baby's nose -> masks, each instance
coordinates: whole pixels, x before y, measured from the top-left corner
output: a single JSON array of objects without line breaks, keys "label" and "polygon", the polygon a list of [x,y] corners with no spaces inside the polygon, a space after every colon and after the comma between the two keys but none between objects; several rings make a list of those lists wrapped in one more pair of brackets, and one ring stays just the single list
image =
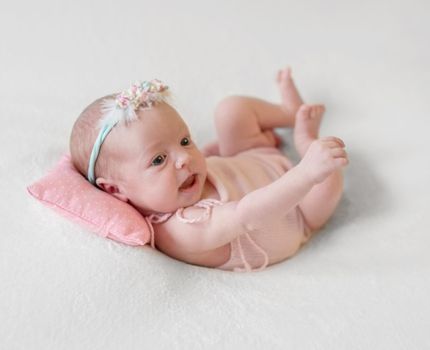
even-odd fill
[{"label": "baby's nose", "polygon": [[176,161],[176,165],[175,163],[177,169],[180,169],[186,165],[188,165],[190,160],[190,156],[186,152],[182,152],[184,153],[179,154]]}]

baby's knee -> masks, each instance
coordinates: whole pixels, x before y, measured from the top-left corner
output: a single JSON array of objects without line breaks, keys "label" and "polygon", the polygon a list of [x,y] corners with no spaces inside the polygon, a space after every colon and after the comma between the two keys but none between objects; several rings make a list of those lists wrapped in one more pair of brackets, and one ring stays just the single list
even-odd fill
[{"label": "baby's knee", "polygon": [[244,99],[242,96],[236,95],[231,95],[224,98],[220,101],[216,107],[215,112],[216,114],[220,114],[221,115],[233,113],[243,109],[244,105]]},{"label": "baby's knee", "polygon": [[234,127],[238,124],[242,123],[241,118],[247,114],[248,108],[243,97],[234,95],[227,97],[220,101],[216,107],[214,117],[217,128],[230,128]]}]

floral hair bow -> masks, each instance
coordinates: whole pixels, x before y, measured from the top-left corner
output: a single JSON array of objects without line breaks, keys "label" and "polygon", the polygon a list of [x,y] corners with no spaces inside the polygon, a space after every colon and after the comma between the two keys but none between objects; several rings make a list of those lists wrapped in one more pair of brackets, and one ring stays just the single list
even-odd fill
[{"label": "floral hair bow", "polygon": [[100,127],[107,124],[115,124],[122,121],[129,122],[137,119],[136,111],[140,108],[150,108],[156,102],[164,101],[168,95],[168,86],[164,84],[158,79],[154,79],[149,81],[138,81],[132,84],[130,88],[116,95],[115,99],[107,99],[102,102],[102,110],[103,116],[100,121]]}]

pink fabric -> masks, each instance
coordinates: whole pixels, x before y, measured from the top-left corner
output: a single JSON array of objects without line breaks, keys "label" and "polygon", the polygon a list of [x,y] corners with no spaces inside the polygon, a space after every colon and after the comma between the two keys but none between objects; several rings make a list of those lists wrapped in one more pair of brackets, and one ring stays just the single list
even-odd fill
[{"label": "pink fabric", "polygon": [[[248,193],[271,183],[280,177],[294,165],[276,148],[266,147],[248,150],[228,159],[216,156],[207,158],[208,170],[208,178],[219,192],[221,202],[225,202],[238,200]],[[281,226],[274,223],[275,229],[268,232],[255,234],[251,232],[240,236],[231,242],[231,255],[229,260],[218,268],[225,270],[246,271],[263,269],[269,258],[269,264],[285,259],[285,251],[289,249],[289,235],[294,234],[303,236],[303,243],[307,240],[307,230],[300,210],[298,207],[286,215]]]},{"label": "pink fabric", "polygon": [[144,245],[150,241],[151,231],[151,225],[147,218],[143,217],[139,212],[130,205],[117,199],[98,189],[89,183],[74,167],[71,161],[70,155],[64,155],[56,166],[45,176],[27,188],[30,194],[43,203],[70,219],[79,223],[99,235],[132,246]]}]

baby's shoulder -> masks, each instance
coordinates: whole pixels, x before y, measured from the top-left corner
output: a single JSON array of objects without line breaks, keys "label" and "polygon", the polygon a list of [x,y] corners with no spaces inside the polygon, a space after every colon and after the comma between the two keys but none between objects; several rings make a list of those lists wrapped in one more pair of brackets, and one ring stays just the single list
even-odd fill
[{"label": "baby's shoulder", "polygon": [[208,208],[191,206],[186,208],[182,208],[172,215],[164,222],[154,225],[155,237],[155,244],[158,249],[164,253],[176,259],[193,263],[201,262],[212,249],[202,249],[205,245],[206,238],[210,235],[214,227],[213,219],[207,209]]},{"label": "baby's shoulder", "polygon": [[210,216],[207,216],[207,209],[203,207],[193,206],[184,208],[180,208],[166,220],[160,223],[154,224],[155,238],[155,242],[157,246],[163,247],[163,250],[176,250],[182,248],[184,250],[193,250],[192,248],[197,238],[200,234],[202,230],[201,226],[193,225],[193,224],[204,220],[205,221],[210,219]]}]

